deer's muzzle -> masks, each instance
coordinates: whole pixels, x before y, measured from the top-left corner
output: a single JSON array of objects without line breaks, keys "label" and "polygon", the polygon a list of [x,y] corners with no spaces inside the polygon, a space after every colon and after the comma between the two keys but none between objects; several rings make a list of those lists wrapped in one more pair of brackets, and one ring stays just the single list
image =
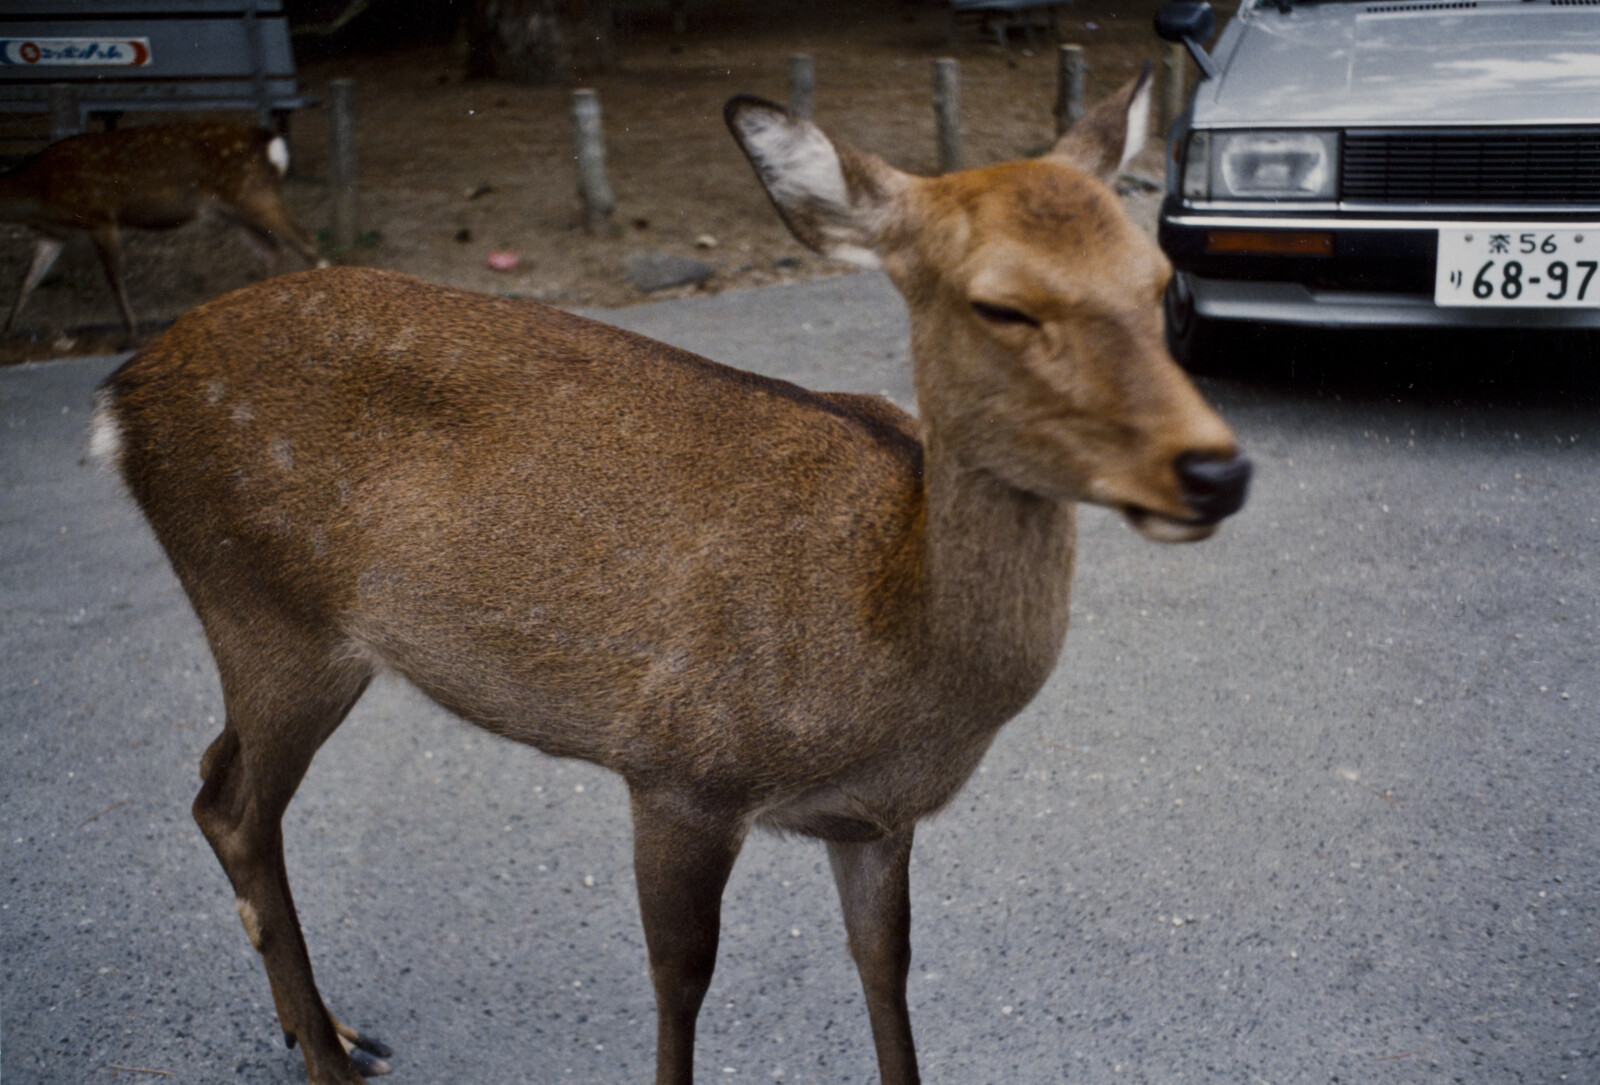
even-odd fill
[{"label": "deer's muzzle", "polygon": [[1137,531],[1150,540],[1160,542],[1190,542],[1202,540],[1213,534],[1220,521],[1238,511],[1246,500],[1252,468],[1249,459],[1237,454],[1226,456],[1191,451],[1180,454],[1172,465],[1179,484],[1180,496],[1190,515],[1177,517],[1137,505],[1123,505],[1120,510]]},{"label": "deer's muzzle", "polygon": [[1179,480],[1182,499],[1194,513],[1194,522],[1201,524],[1214,524],[1238,511],[1245,503],[1253,467],[1248,458],[1238,454],[1223,458],[1202,453],[1186,452],[1177,458],[1173,467]]}]

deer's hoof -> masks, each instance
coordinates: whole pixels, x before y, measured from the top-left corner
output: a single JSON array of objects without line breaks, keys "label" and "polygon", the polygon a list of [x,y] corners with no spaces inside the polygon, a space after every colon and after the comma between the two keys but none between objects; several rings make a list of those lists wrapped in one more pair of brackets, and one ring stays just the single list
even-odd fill
[{"label": "deer's hoof", "polygon": [[348,1052],[352,1067],[364,1078],[376,1077],[390,1073],[394,1067],[390,1062],[358,1047]]},{"label": "deer's hoof", "polygon": [[382,1041],[370,1035],[360,1032],[341,1023],[336,1023],[336,1031],[354,1069],[365,1079],[390,1073],[394,1066],[388,1061],[393,1055],[392,1049]]}]

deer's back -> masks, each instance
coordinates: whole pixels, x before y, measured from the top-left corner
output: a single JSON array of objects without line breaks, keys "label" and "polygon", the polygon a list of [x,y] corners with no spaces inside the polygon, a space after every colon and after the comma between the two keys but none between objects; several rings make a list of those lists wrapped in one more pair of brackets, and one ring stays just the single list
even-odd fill
[{"label": "deer's back", "polygon": [[[816,729],[836,724],[841,702],[900,666],[916,595],[921,525],[920,448],[911,419],[884,402],[815,395],[546,307],[453,291],[388,273],[345,269],[272,279],[199,308],[107,381],[125,474],[203,617],[248,595],[405,673],[456,712],[554,752],[590,757],[638,777],[656,756],[699,758],[707,773],[742,757],[757,765],[789,741],[836,741]],[[820,771],[832,760],[828,749],[809,750]],[[848,659],[860,678],[837,676]]]}]

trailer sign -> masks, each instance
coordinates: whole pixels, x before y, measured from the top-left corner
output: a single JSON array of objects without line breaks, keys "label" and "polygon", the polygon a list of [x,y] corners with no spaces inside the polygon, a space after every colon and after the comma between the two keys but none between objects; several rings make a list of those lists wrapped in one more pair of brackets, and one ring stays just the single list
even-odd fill
[{"label": "trailer sign", "polygon": [[100,39],[92,38],[0,38],[0,65],[45,67],[50,66],[144,66],[150,64],[151,54],[148,38]]}]

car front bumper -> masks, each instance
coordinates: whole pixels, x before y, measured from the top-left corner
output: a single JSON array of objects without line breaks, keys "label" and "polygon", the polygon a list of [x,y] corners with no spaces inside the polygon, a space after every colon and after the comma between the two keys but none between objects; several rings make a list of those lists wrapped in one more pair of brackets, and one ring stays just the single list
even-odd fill
[{"label": "car front bumper", "polygon": [[[1600,213],[1517,215],[1491,213],[1440,217],[1311,213],[1299,216],[1188,211],[1169,196],[1159,222],[1160,243],[1181,275],[1185,295],[1192,298],[1195,313],[1206,319],[1336,327],[1402,327],[1572,329],[1600,328],[1600,304],[1585,308],[1440,307],[1433,302],[1438,230],[1495,225],[1518,231],[1593,225],[1600,231]],[[1220,252],[1208,244],[1208,234],[1221,230],[1274,234],[1327,235],[1332,243],[1319,254]]]}]

